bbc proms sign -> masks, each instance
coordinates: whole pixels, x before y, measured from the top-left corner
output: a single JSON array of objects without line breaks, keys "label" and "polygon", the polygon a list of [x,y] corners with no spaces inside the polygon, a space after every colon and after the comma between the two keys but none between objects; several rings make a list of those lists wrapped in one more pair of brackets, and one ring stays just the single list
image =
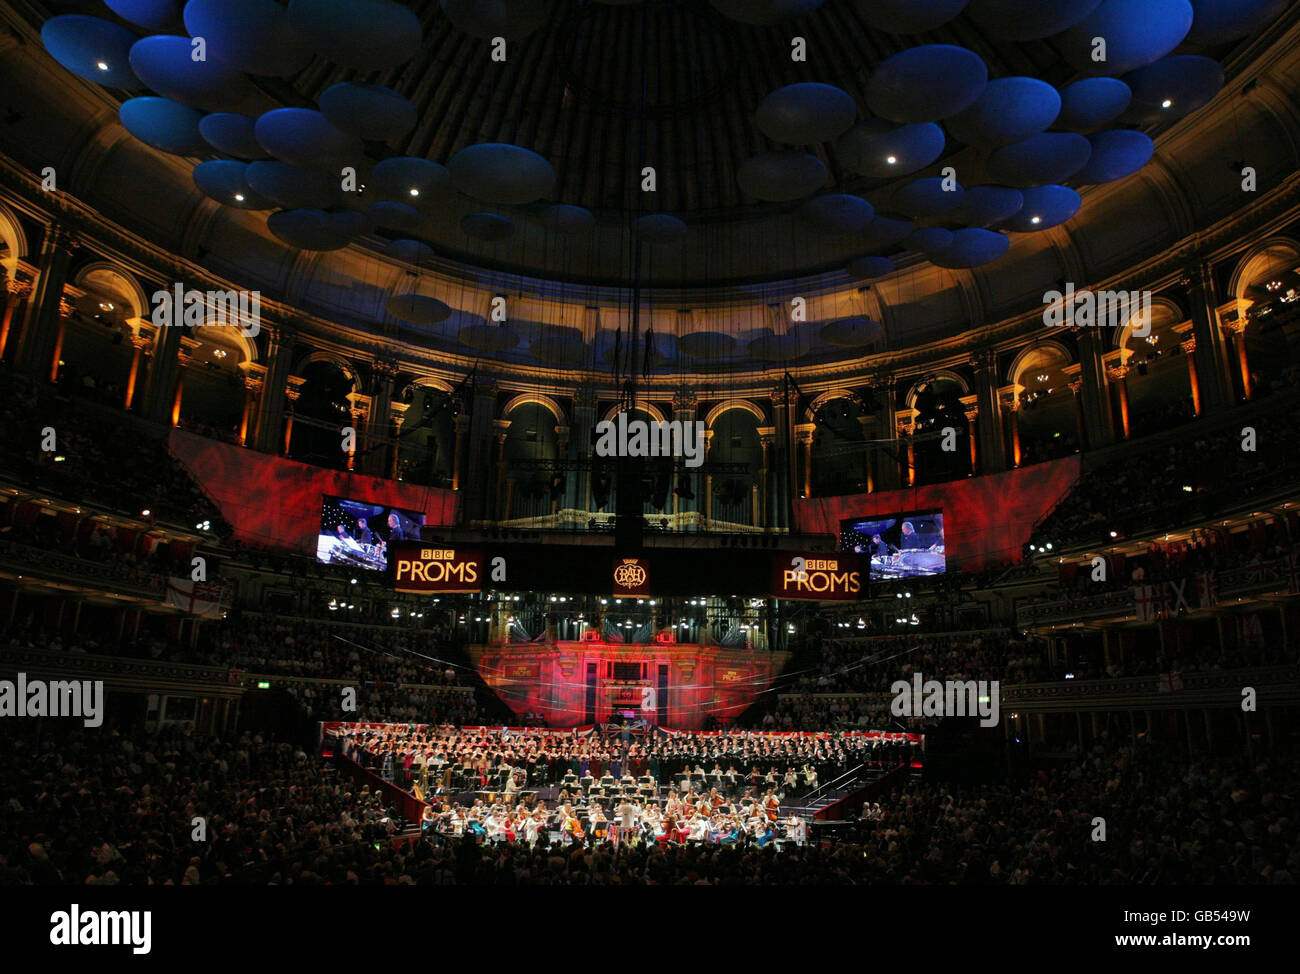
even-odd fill
[{"label": "bbc proms sign", "polygon": [[863,581],[866,576],[861,556],[851,553],[798,553],[786,552],[774,557],[771,572],[770,594],[776,598],[817,601],[859,601],[865,597]]},{"label": "bbc proms sign", "polygon": [[485,556],[481,550],[456,547],[417,545],[396,545],[389,553],[395,591],[422,593],[476,593],[482,591],[485,574]]}]

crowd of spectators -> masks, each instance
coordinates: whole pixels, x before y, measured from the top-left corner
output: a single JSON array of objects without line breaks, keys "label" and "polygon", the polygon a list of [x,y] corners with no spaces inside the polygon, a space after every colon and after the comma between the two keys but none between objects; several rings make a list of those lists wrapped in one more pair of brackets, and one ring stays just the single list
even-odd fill
[{"label": "crowd of spectators", "polygon": [[217,535],[229,530],[195,482],[169,454],[163,441],[141,429],[124,430],[122,417],[97,412],[98,408],[57,389],[39,388],[23,376],[0,369],[0,472],[16,479],[28,487],[38,487],[71,502],[99,506],[191,528],[197,523],[209,522]]},{"label": "crowd of spectators", "polygon": [[[152,736],[99,732],[38,721],[11,727],[0,760],[0,778],[8,783],[6,802],[0,806],[0,884],[71,885],[195,885],[231,882],[271,884],[320,855],[354,856],[359,848],[393,834],[399,821],[366,786],[354,787],[300,747],[247,735],[226,743],[171,729]],[[195,840],[195,817],[204,819],[205,837]]]},{"label": "crowd of spectators", "polygon": [[[1231,502],[1245,501],[1258,494],[1292,484],[1300,467],[1300,432],[1288,410],[1273,410],[1255,414],[1248,422],[1234,423],[1210,431],[1194,426],[1188,435],[1141,450],[1129,449],[1108,462],[1085,470],[1072,490],[1035,531],[1029,543],[1035,547],[1051,542],[1056,550],[1092,544],[1104,545],[1113,538],[1158,531],[1206,519]],[[1245,425],[1254,429],[1253,450],[1242,432]]]},{"label": "crowd of spectators", "polygon": [[[474,835],[399,839],[400,821],[368,787],[348,784],[300,748],[247,736],[225,744],[177,732],[134,738],[27,725],[0,755],[0,772],[14,785],[0,815],[0,883],[45,885],[777,885],[840,884],[1079,885],[1294,884],[1300,860],[1295,830],[1300,762],[1289,753],[1251,759],[1210,756],[1194,758],[1144,742],[1128,748],[1099,747],[1058,767],[1008,781],[961,786],[912,779],[879,798],[879,809],[830,838],[813,831],[806,846],[767,847],[658,844],[619,848],[514,841],[488,845]],[[1107,842],[1093,841],[1097,816],[1107,822]],[[193,839],[195,816],[206,819],[206,839]]]}]

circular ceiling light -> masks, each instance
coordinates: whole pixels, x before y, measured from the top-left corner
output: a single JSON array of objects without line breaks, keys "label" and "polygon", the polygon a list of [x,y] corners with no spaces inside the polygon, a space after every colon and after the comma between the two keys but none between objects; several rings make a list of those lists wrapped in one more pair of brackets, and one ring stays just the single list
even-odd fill
[{"label": "circular ceiling light", "polygon": [[900,125],[881,119],[873,118],[856,125],[836,142],[836,153],[845,167],[858,174],[872,178],[885,178],[913,173],[931,164],[942,155],[946,142],[944,132],[938,125],[931,123]]},{"label": "circular ceiling light", "polygon": [[1132,102],[1124,116],[1124,122],[1143,124],[1180,118],[1207,105],[1224,86],[1224,72],[1219,63],[1212,59],[1195,55],[1174,55],[1162,59],[1126,75],[1124,80],[1133,92]]},{"label": "circular ceiling light", "polygon": [[259,195],[252,190],[247,181],[248,164],[230,160],[210,160],[199,164],[193,171],[193,179],[196,186],[209,197],[222,205],[251,210],[269,210],[275,208],[276,203]]},{"label": "circular ceiling light", "polygon": [[952,220],[974,227],[985,227],[1002,222],[1019,212],[1024,204],[1024,194],[1016,188],[991,185],[968,186],[958,207],[952,214]]},{"label": "circular ceiling light", "polygon": [[136,35],[123,26],[100,18],[75,14],[57,16],[47,20],[41,29],[42,42],[47,51],[60,65],[82,78],[109,87],[137,90],[144,87],[131,69],[129,59],[131,49],[138,39]]},{"label": "circular ceiling light", "polygon": [[1081,198],[1075,190],[1059,185],[1048,185],[1024,189],[1024,205],[1021,211],[1002,225],[1007,229],[1018,232],[1032,232],[1045,230],[1066,222],[1077,214],[1082,204]]}]

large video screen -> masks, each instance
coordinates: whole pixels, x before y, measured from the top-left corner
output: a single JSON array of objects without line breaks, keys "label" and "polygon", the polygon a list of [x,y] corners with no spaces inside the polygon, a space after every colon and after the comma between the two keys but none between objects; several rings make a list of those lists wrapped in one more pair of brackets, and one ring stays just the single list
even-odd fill
[{"label": "large video screen", "polygon": [[841,524],[841,548],[870,555],[870,577],[884,579],[936,575],[946,572],[943,520],[942,511],[921,511],[887,516],[844,520]]},{"label": "large video screen", "polygon": [[387,548],[393,541],[419,540],[424,514],[402,509],[327,495],[323,497],[316,559],[321,562],[379,571],[387,569]]}]

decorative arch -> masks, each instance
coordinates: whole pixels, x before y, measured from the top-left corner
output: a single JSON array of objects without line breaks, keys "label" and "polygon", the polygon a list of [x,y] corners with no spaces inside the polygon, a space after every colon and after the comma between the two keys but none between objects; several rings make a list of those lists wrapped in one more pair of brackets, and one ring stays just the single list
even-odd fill
[{"label": "decorative arch", "polygon": [[1045,366],[1058,367],[1071,364],[1073,357],[1064,344],[1052,339],[1043,339],[1026,346],[1016,355],[1009,367],[1007,377],[1009,383],[1019,384],[1023,374],[1031,369],[1040,368]]},{"label": "decorative arch", "polygon": [[[657,422],[665,422],[666,419],[662,411],[652,403],[648,402],[638,402],[635,407],[637,411],[642,411],[649,415]],[[608,408],[603,417],[603,421],[612,421],[617,415],[620,410],[620,403],[615,403]]]},{"label": "decorative arch", "polygon": [[859,400],[859,394],[855,391],[843,388],[834,388],[823,393],[810,402],[804,412],[804,422],[813,422],[817,410],[826,403],[838,399]]},{"label": "decorative arch", "polygon": [[519,407],[530,403],[539,405],[549,411],[556,420],[557,425],[564,426],[566,422],[563,410],[555,400],[548,396],[539,393],[527,392],[515,396],[504,405],[500,416],[505,417]]},{"label": "decorative arch", "polygon": [[82,267],[72,283],[84,291],[92,292],[96,291],[96,279],[111,278],[116,287],[130,299],[132,306],[132,313],[125,317],[149,318],[152,310],[151,303],[145,291],[134,274],[109,261],[95,261]]},{"label": "decorative arch", "polygon": [[[1166,326],[1179,323],[1185,319],[1185,315],[1177,303],[1168,297],[1160,296],[1152,298],[1151,309],[1151,320],[1148,324],[1151,334]],[[1139,310],[1130,316],[1121,329],[1116,330],[1114,338],[1116,348],[1124,349],[1132,335],[1135,325],[1139,324],[1143,311]]]},{"label": "decorative arch", "polygon": [[1231,297],[1241,299],[1245,297],[1245,291],[1253,282],[1254,278],[1281,262],[1286,262],[1288,271],[1300,266],[1300,244],[1295,239],[1285,236],[1275,236],[1261,242],[1242,256],[1231,275],[1228,290]]},{"label": "decorative arch", "polygon": [[359,377],[350,362],[335,353],[324,350],[318,350],[311,353],[299,361],[294,368],[292,374],[302,376],[307,367],[313,364],[322,362],[334,365],[349,379],[353,386],[354,391],[360,388]]},{"label": "decorative arch", "polygon": [[20,261],[28,256],[28,250],[26,236],[17,218],[7,206],[0,204],[0,241],[7,245],[8,252],[1,262],[10,277],[14,276]]},{"label": "decorative arch", "polygon": [[205,323],[204,327],[194,330],[193,335],[201,340],[207,336],[215,344],[229,344],[235,347],[242,355],[241,361],[247,363],[256,361],[258,356],[255,342],[244,333],[237,325],[228,324],[216,325],[209,325]]},{"label": "decorative arch", "polygon": [[724,413],[731,410],[739,410],[749,413],[761,424],[765,422],[765,417],[762,409],[749,400],[732,398],[719,403],[709,410],[705,418],[705,427],[712,430],[717,419]]},{"label": "decorative arch", "polygon": [[454,388],[449,382],[433,376],[421,376],[413,379],[402,389],[399,395],[405,395],[407,391],[411,391],[422,388],[431,388],[449,394],[454,393]]},{"label": "decorative arch", "polygon": [[927,373],[914,381],[907,393],[904,402],[909,409],[913,407],[921,385],[940,380],[952,381],[960,387],[964,396],[970,393],[969,384],[959,373],[951,370],[942,369]]}]

